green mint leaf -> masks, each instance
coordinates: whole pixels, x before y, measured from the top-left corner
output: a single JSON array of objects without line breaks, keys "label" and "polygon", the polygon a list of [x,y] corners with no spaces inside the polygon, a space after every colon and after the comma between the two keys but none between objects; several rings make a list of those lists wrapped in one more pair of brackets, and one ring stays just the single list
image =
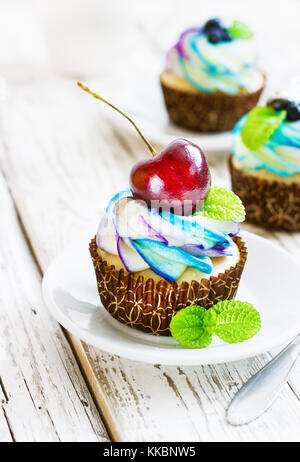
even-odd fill
[{"label": "green mint leaf", "polygon": [[285,110],[283,110],[278,112],[273,108],[269,106],[267,107],[256,107],[249,112],[245,123],[241,131],[241,135],[243,142],[249,149],[254,150],[258,149],[261,146],[268,140],[286,117],[287,114]]},{"label": "green mint leaf", "polygon": [[243,222],[245,219],[245,211],[244,207],[240,198],[231,191],[225,188],[216,186],[210,188],[209,192],[205,199],[204,204],[202,215],[211,218],[218,220],[224,220],[222,221],[233,220],[239,222]]},{"label": "green mint leaf", "polygon": [[170,325],[170,330],[173,337],[182,345],[188,348],[204,348],[210,345],[212,338],[212,334],[215,328],[217,320],[217,316],[215,312],[211,312],[200,306],[192,305],[177,312],[175,316],[172,319]]},{"label": "green mint leaf", "polygon": [[250,39],[253,35],[253,33],[249,27],[244,23],[240,21],[236,20],[235,20],[229,28],[227,28],[227,32],[231,35],[232,38],[237,39]]},{"label": "green mint leaf", "polygon": [[260,313],[250,304],[251,303],[231,300],[226,300],[218,303],[209,310],[214,310],[217,315],[217,324],[214,331],[214,334],[227,343],[235,343],[244,341],[253,337],[260,330],[261,324]]}]

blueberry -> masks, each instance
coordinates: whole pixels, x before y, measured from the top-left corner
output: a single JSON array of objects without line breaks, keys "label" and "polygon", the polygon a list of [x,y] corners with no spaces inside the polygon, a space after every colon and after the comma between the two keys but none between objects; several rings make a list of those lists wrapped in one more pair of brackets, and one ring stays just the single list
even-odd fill
[{"label": "blueberry", "polygon": [[220,40],[225,41],[232,41],[232,37],[229,34],[226,29],[222,29],[222,39]]},{"label": "blueberry", "polygon": [[281,110],[286,109],[289,104],[290,104],[289,100],[282,98],[273,98],[275,99],[270,99],[267,103],[267,105],[272,107],[277,111]]},{"label": "blueberry", "polygon": [[207,32],[212,29],[217,28],[222,28],[221,20],[218,18],[214,18],[207,21],[204,26],[204,31]]},{"label": "blueberry", "polygon": [[295,121],[300,120],[300,103],[291,102],[290,101],[286,107],[287,113],[287,120],[291,121]]},{"label": "blueberry", "polygon": [[217,43],[223,41],[231,41],[232,39],[225,29],[220,28],[218,27],[214,27],[216,28],[211,28],[207,33],[208,40],[212,43],[216,44]]},{"label": "blueberry", "polygon": [[218,18],[214,18],[209,20],[208,20],[204,26],[204,32],[206,32],[207,33],[208,39],[211,43],[215,43],[215,44],[221,41],[231,41],[232,39],[225,28],[224,28],[220,19]]},{"label": "blueberry", "polygon": [[222,39],[222,30],[218,28],[211,28],[207,35],[210,42],[215,44],[221,41]]}]

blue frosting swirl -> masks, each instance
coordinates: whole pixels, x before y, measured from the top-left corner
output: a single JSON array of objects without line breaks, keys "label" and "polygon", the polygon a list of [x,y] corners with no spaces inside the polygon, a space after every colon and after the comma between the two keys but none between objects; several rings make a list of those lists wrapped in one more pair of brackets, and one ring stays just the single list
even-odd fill
[{"label": "blue frosting swirl", "polygon": [[179,278],[187,267],[193,267],[206,274],[210,274],[213,269],[212,259],[216,257],[229,257],[233,256],[234,247],[232,239],[239,231],[239,225],[233,221],[220,221],[198,215],[194,216],[179,216],[167,211],[150,210],[146,204],[139,200],[134,199],[130,190],[125,190],[113,197],[108,205],[106,212],[99,225],[96,241],[99,248],[111,254],[118,255],[126,269],[131,272],[135,272],[150,268],[156,273],[168,280],[173,281]]}]

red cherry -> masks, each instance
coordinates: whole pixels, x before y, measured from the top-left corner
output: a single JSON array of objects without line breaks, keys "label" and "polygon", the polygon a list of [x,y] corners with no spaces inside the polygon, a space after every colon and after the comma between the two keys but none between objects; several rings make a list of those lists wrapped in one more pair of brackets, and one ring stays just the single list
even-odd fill
[{"label": "red cherry", "polygon": [[[134,165],[131,171],[130,180],[130,186],[134,196],[145,201],[151,207],[151,201],[165,201],[170,203],[173,201],[179,201],[183,204],[184,201],[190,201],[193,209],[199,200],[204,200],[209,190],[211,181],[209,169],[204,155],[201,149],[196,145],[185,139],[177,139],[169,145],[160,153],[149,159],[143,160]],[[185,208],[184,213],[192,213]]]},{"label": "red cherry", "polygon": [[141,199],[147,202],[148,206],[154,206],[153,201],[159,201],[159,207],[166,206],[168,210],[173,209],[174,213],[189,214],[197,207],[200,201],[204,200],[209,190],[211,181],[209,169],[204,155],[201,149],[196,145],[184,139],[179,139],[174,141],[159,154],[157,154],[152,145],[148,142],[132,119],[119,109],[98,94],[93,92],[86,86],[80,82],[77,82],[78,86],[86,92],[105,103],[124,116],[135,128],[149,149],[153,157],[149,159],[140,161],[133,167],[130,177],[130,184],[134,197]]}]

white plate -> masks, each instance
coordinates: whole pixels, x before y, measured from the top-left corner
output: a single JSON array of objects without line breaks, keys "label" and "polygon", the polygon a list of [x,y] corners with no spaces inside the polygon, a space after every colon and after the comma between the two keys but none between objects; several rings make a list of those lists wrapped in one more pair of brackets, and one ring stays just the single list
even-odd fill
[{"label": "white plate", "polygon": [[126,326],[112,318],[99,302],[94,271],[88,249],[88,241],[77,242],[55,259],[44,276],[43,291],[45,301],[56,320],[73,334],[90,344],[110,353],[131,359],[152,363],[175,365],[195,365],[228,362],[253,356],[285,344],[300,331],[300,311],[297,296],[300,268],[295,260],[285,251],[276,245],[252,233],[243,232],[243,237],[246,241],[249,254],[236,299],[252,302],[261,314],[262,324],[260,332],[253,338],[244,342],[235,344],[226,344],[215,337],[211,345],[204,349],[186,349],[177,344],[173,338],[152,336]]}]

